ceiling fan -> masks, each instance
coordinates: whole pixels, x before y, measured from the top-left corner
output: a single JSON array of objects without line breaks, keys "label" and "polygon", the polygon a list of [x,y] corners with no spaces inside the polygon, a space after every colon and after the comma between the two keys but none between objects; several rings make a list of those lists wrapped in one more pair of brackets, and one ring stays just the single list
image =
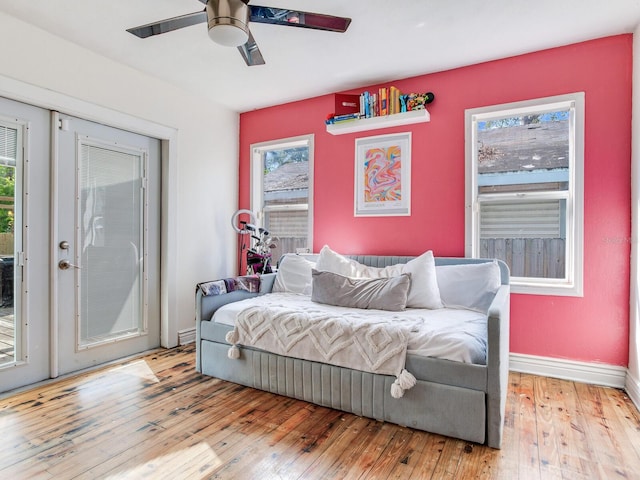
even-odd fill
[{"label": "ceiling fan", "polygon": [[226,46],[233,46],[237,47],[248,66],[260,65],[266,63],[248,27],[248,22],[264,23],[307,28],[337,32],[345,32],[351,22],[350,18],[339,17],[315,13],[268,7],[248,5],[249,0],[198,0],[206,6],[204,10],[128,29],[127,31],[141,38],[145,38],[201,23],[207,22],[209,35],[214,42]]}]

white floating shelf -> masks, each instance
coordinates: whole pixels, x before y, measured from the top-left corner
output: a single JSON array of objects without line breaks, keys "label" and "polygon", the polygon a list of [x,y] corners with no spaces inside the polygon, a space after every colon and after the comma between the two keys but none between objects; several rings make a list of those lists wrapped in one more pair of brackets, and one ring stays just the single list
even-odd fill
[{"label": "white floating shelf", "polygon": [[353,133],[363,131],[399,126],[428,122],[430,121],[430,113],[425,109],[399,113],[391,115],[367,118],[326,125],[327,132],[333,135],[339,135]]}]

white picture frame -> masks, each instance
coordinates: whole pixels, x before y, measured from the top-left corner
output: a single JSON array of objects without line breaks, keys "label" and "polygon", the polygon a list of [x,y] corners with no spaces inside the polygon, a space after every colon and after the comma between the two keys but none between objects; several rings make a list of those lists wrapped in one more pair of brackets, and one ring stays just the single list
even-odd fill
[{"label": "white picture frame", "polygon": [[409,216],[411,203],[411,132],[359,138],[355,139],[355,185],[354,216],[359,217],[388,216]]}]

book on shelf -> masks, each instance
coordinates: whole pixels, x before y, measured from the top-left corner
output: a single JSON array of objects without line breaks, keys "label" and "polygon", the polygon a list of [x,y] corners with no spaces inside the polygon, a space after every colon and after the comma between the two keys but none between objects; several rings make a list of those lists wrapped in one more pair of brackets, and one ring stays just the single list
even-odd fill
[{"label": "book on shelf", "polygon": [[380,87],[374,92],[365,91],[360,94],[335,94],[335,112],[327,118],[326,123],[333,124],[373,117],[393,115],[411,110],[424,109],[426,105],[432,102],[435,97],[432,92],[403,94],[394,85],[387,87]]},{"label": "book on shelf", "polygon": [[356,94],[335,94],[335,106],[334,115],[342,115],[355,113],[359,113],[361,109],[360,100],[360,95]]},{"label": "book on shelf", "polygon": [[380,87],[378,92],[379,98],[379,114],[380,116],[384,116],[388,115],[388,89],[384,87]]},{"label": "book on shelf", "polygon": [[360,114],[359,112],[357,113],[353,113],[341,115],[334,115],[329,117],[325,122],[327,124],[333,124],[342,123],[344,122],[356,120],[360,118]]}]

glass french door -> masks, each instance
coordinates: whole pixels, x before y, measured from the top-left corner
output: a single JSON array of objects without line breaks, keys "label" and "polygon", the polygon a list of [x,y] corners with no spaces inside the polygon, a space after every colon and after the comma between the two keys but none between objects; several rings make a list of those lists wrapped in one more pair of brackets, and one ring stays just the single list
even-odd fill
[{"label": "glass french door", "polygon": [[49,321],[49,256],[48,241],[49,235],[50,111],[4,98],[0,98],[0,393],[50,377],[50,349],[51,333]]},{"label": "glass french door", "polygon": [[57,269],[53,298],[56,310],[58,339],[58,374],[66,373],[157,347],[160,343],[159,299],[160,175],[160,141],[66,115],[58,115],[58,154],[54,164],[55,206],[52,213],[54,228],[53,240]]},{"label": "glass french door", "polygon": [[160,224],[161,186],[160,141],[0,97],[0,393],[53,377],[157,347],[160,343]]}]

